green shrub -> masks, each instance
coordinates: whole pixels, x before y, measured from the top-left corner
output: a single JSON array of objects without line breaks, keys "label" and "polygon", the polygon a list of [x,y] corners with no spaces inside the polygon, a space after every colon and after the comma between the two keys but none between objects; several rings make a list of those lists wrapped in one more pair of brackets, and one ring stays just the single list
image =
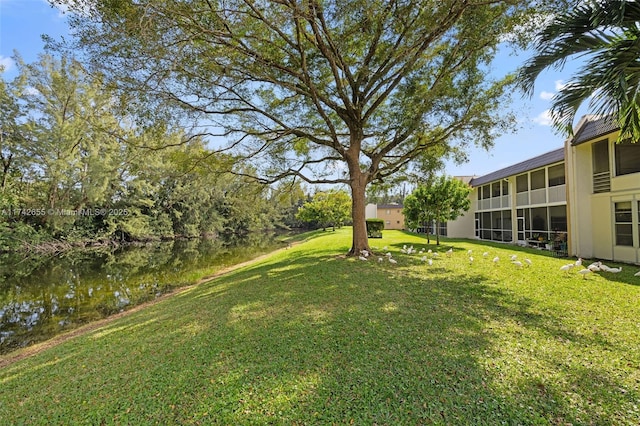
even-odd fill
[{"label": "green shrub", "polygon": [[367,234],[369,238],[382,238],[382,231],[384,228],[384,221],[381,219],[366,219]]}]

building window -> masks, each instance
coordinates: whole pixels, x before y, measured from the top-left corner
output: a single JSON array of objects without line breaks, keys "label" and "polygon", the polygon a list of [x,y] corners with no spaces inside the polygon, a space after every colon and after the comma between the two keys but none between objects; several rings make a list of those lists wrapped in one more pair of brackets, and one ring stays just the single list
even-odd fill
[{"label": "building window", "polygon": [[628,140],[627,140],[615,145],[615,156],[616,174],[617,176],[640,172],[640,143],[632,143]]},{"label": "building window", "polygon": [[567,228],[566,205],[560,206],[553,206],[549,207],[549,214],[550,220],[551,230],[557,233],[558,232],[567,233]]},{"label": "building window", "polygon": [[500,182],[495,182],[491,184],[491,193],[493,198],[496,198],[501,196],[501,187]]},{"label": "building window", "polygon": [[486,185],[482,186],[482,199],[486,199],[490,198],[490,185]]},{"label": "building window", "polygon": [[558,165],[549,167],[548,172],[548,186],[550,187],[557,186],[565,184],[565,173],[564,164],[560,164]]},{"label": "building window", "polygon": [[545,169],[541,169],[536,171],[531,172],[531,190],[541,189],[545,188],[546,184],[545,173]]},{"label": "building window", "polygon": [[604,140],[593,143],[592,146],[593,181],[593,192],[597,193],[610,192],[610,175],[609,152],[608,140]]},{"label": "building window", "polygon": [[630,202],[618,202],[614,204],[615,208],[615,233],[616,245],[621,246],[633,246],[633,236],[632,213],[632,203]]},{"label": "building window", "polygon": [[[497,211],[476,213],[475,218],[476,236],[484,240],[503,241],[512,241],[511,216],[511,210],[503,210],[501,211]],[[446,235],[446,226],[443,226],[441,235]]]},{"label": "building window", "polygon": [[509,189],[509,182],[505,180],[503,180],[502,183],[502,195],[504,196],[509,194],[508,187]]},{"label": "building window", "polygon": [[518,193],[527,192],[528,190],[528,175],[526,174],[521,174],[523,175],[518,175],[516,178],[516,192]]},{"label": "building window", "polygon": [[598,142],[597,142],[592,145],[593,167],[593,171],[595,174],[600,173],[609,172],[609,159],[608,140],[603,140]]}]

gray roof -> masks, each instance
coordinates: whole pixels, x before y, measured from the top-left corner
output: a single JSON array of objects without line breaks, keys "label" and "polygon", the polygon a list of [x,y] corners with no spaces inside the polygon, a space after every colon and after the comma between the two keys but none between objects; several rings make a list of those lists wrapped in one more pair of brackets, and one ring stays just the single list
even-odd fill
[{"label": "gray roof", "polygon": [[470,182],[476,177],[474,176],[454,176],[454,178],[455,178],[463,182],[463,183],[470,184]]},{"label": "gray roof", "polygon": [[584,116],[578,126],[579,126],[571,141],[571,145],[577,145],[602,136],[615,131],[619,130],[619,126],[615,114],[602,116],[590,115]]},{"label": "gray roof", "polygon": [[470,184],[474,187],[522,173],[551,164],[563,161],[564,159],[564,148],[560,148],[524,161],[488,174],[471,180]]}]

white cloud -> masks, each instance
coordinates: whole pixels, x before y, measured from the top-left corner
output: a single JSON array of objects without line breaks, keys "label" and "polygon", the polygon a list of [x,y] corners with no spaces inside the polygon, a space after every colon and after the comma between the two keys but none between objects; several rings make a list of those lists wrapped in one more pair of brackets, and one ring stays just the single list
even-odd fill
[{"label": "white cloud", "polygon": [[552,124],[552,120],[550,110],[545,110],[537,116],[533,118],[533,121],[537,124],[543,126],[551,126]]},{"label": "white cloud", "polygon": [[551,100],[555,94],[556,93],[552,92],[542,91],[540,94],[540,98],[544,100]]},{"label": "white cloud", "polygon": [[556,92],[559,91],[563,90],[563,88],[567,85],[562,81],[564,80],[557,80],[553,83],[555,83],[555,88]]},{"label": "white cloud", "polygon": [[3,72],[6,72],[12,69],[14,65],[14,62],[12,58],[8,57],[0,56],[0,68],[1,66]]}]

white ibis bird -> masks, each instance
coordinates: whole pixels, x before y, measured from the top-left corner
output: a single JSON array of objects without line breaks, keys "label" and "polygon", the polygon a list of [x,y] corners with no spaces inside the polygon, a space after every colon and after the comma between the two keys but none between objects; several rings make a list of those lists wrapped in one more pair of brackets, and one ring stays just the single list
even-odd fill
[{"label": "white ibis bird", "polygon": [[472,251],[470,248],[467,253],[470,257],[472,255]]},{"label": "white ibis bird", "polygon": [[499,257],[497,256],[493,258],[493,263],[496,264],[499,262]]},{"label": "white ibis bird", "polygon": [[581,266],[582,264],[582,258],[580,257],[576,260],[575,265],[576,266]]},{"label": "white ibis bird", "polygon": [[489,254],[488,252],[484,252],[483,255],[484,258],[486,258],[490,255]]},{"label": "white ibis bird", "polygon": [[522,268],[523,267],[523,263],[519,261],[515,260],[513,260],[512,263],[519,268]]},{"label": "white ibis bird", "polygon": [[447,249],[446,255],[449,257],[451,257],[452,253],[453,253],[453,249],[451,247],[448,251]]},{"label": "white ibis bird", "polygon": [[595,262],[591,264],[586,268],[594,272],[600,271],[600,266],[603,264],[600,262]]},{"label": "white ibis bird", "polygon": [[582,275],[583,279],[585,279],[587,274],[594,272],[590,269],[586,268],[581,270],[577,272]]},{"label": "white ibis bird", "polygon": [[569,263],[571,264],[567,264],[560,267],[560,270],[566,272],[564,273],[568,273],[571,269],[575,267],[575,264],[573,263]]},{"label": "white ibis bird", "polygon": [[423,256],[421,259],[422,262],[426,262],[427,258],[427,256]]},{"label": "white ibis bird", "polygon": [[397,264],[397,261],[394,259],[390,257],[389,258],[389,263],[393,264]]},{"label": "white ibis bird", "polygon": [[472,256],[469,256],[469,263],[472,264],[474,259]]},{"label": "white ibis bird", "polygon": [[378,262],[380,262],[378,263],[383,262],[383,258],[382,257],[378,257]]},{"label": "white ibis bird", "polygon": [[529,267],[532,265],[532,261],[530,259],[526,258],[525,257],[524,261],[527,265]]},{"label": "white ibis bird", "polygon": [[433,262],[433,261],[432,259],[428,259],[427,262],[429,266],[432,266]]},{"label": "white ibis bird", "polygon": [[363,261],[367,261],[368,259],[364,256],[359,256],[359,260]]},{"label": "white ibis bird", "polygon": [[639,271],[635,273],[634,276],[636,276],[640,277],[640,271]]},{"label": "white ibis bird", "polygon": [[515,261],[517,259],[517,255],[515,254],[514,254],[510,256],[510,260],[513,261]]},{"label": "white ibis bird", "polygon": [[610,268],[609,267],[608,272],[614,273],[618,273],[622,271],[622,267],[617,267],[619,268]]}]

